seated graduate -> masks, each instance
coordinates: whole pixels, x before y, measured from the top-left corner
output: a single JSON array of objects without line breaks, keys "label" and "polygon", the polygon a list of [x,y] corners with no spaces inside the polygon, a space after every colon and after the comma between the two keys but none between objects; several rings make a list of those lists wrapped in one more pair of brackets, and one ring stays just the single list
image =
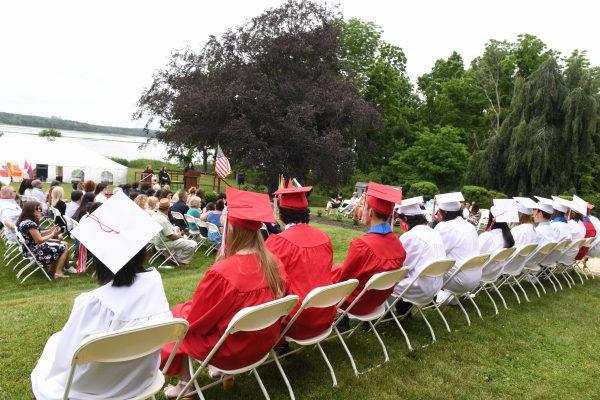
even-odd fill
[{"label": "seated graduate", "polygon": [[[576,195],[573,195],[574,208],[576,212],[571,218],[575,219],[579,218],[579,222],[584,226],[585,230],[584,238],[595,238],[598,232],[597,231],[589,216],[590,210],[594,207],[581,198]],[[580,260],[584,259],[587,255],[590,249],[587,247],[581,247],[575,259]]]},{"label": "seated graduate", "polygon": [[[400,236],[400,240],[406,252],[405,267],[409,269],[408,275],[396,285],[394,292],[400,295],[420,272],[432,261],[446,258],[446,253],[442,239],[438,232],[428,226],[425,210],[420,207],[424,202],[423,196],[407,199],[403,199],[398,210],[400,219],[407,225],[408,230]],[[443,277],[431,277],[423,276],[416,281],[404,295],[403,300],[399,300],[396,304],[396,310],[399,315],[406,315],[412,307],[411,301],[419,303],[432,298],[443,286]]]},{"label": "seated graduate", "polygon": [[550,225],[558,234],[559,238],[559,241],[566,240],[573,240],[571,230],[568,225],[566,215],[569,210],[570,205],[569,201],[556,196],[552,196],[554,213],[553,214]]},{"label": "seated graduate", "polygon": [[536,202],[529,198],[525,197],[514,197],[517,203],[517,208],[519,221],[517,226],[511,227],[511,233],[515,242],[514,246],[517,248],[533,243],[537,244],[539,241],[538,235],[535,230],[533,216],[534,212],[538,207]]},{"label": "seated graduate", "polygon": [[[445,276],[445,280],[452,276],[461,265],[469,258],[479,254],[478,236],[475,227],[464,219],[462,215],[462,207],[461,203],[464,199],[462,193],[458,192],[439,194],[435,196],[436,202],[439,209],[436,213],[436,218],[440,221],[434,228],[440,235],[443,241],[446,253],[446,257],[456,260],[455,265],[451,268]],[[482,271],[481,268],[477,268],[458,272],[448,283],[448,288],[453,291],[458,292],[466,292],[474,289],[480,283]],[[444,302],[453,295],[449,291],[442,289],[436,298],[438,303]],[[450,304],[456,303],[454,299],[451,299]]]},{"label": "seated graduate", "polygon": [[[388,186],[370,182],[367,191],[365,220],[370,230],[364,235],[353,239],[350,244],[344,264],[333,266],[334,282],[341,282],[353,278],[359,280],[359,285],[355,290],[346,300],[342,307],[347,307],[362,290],[369,279],[377,273],[401,268],[406,258],[406,253],[399,239],[394,233],[390,224],[395,205],[401,202],[402,196],[401,191]],[[364,315],[371,312],[388,298],[393,289],[382,291],[372,291],[366,294],[351,310],[352,314]],[[343,330],[347,327],[347,321],[339,328]]]},{"label": "seated graduate", "polygon": [[[191,301],[174,306],[173,316],[188,319],[190,326],[167,373],[171,375],[178,375],[180,382],[175,386],[165,387],[165,395],[170,398],[177,396],[190,378],[187,360],[188,355],[202,361],[206,357],[221,337],[234,315],[243,308],[259,305],[283,297],[286,291],[285,282],[280,263],[266,248],[259,230],[263,221],[275,222],[268,195],[237,190],[227,186],[228,208],[225,239],[223,245],[224,253],[206,273],[198,285]],[[232,370],[256,362],[276,344],[282,326],[279,322],[269,327],[255,332],[240,332],[228,337],[209,363],[219,369]],[[162,363],[166,362],[173,347],[172,343],[161,351]]]},{"label": "seated graduate", "polygon": [[[278,234],[271,234],[266,242],[267,248],[280,259],[287,277],[289,294],[298,295],[300,299],[298,304],[291,313],[287,321],[295,314],[307,294],[314,288],[332,284],[332,273],[333,251],[330,239],[325,233],[309,225],[309,214],[308,201],[305,194],[310,191],[312,187],[278,189],[274,194],[280,196],[279,207],[279,217],[285,225],[285,230]],[[331,326],[336,314],[336,306],[323,309],[308,309],[296,320],[286,335],[298,339],[306,339],[322,333]]]},{"label": "seated graduate", "polygon": [[518,215],[516,203],[515,199],[493,199],[493,205],[490,210],[490,214],[487,226],[485,231],[479,235],[479,252],[492,254],[498,250],[505,248],[510,248],[514,246],[515,242],[510,229],[507,223],[514,223],[518,222]]},{"label": "seated graduate", "polygon": [[538,236],[538,244],[541,246],[551,242],[560,242],[558,231],[552,228],[550,221],[554,212],[553,206],[554,202],[550,199],[538,196],[534,196],[538,199],[537,208],[534,212],[533,217],[537,225],[535,229]]},{"label": "seated graduate", "polygon": [[[69,318],[62,329],[50,337],[38,362],[31,375],[33,393],[37,399],[62,399],[74,352],[83,339],[93,334],[104,333],[169,319],[171,315],[159,272],[153,269],[144,270],[145,244],[161,229],[149,216],[122,193],[118,193],[108,200],[73,230],[72,234],[94,254],[96,277],[99,288],[81,294],[76,298]],[[129,398],[139,394],[141,390],[154,382],[160,362],[159,351],[138,360],[118,363],[90,363],[77,366],[70,392],[69,398],[103,399],[110,398]]]}]

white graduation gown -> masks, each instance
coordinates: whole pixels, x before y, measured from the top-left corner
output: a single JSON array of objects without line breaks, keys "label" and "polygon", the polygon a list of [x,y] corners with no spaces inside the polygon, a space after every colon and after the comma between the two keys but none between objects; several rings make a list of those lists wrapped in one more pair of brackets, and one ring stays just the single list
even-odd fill
[{"label": "white graduation gown", "polygon": [[[167,319],[172,317],[164,291],[159,272],[153,269],[138,275],[131,287],[113,287],[110,283],[89,292],[80,294],[75,300],[71,314],[63,329],[50,337],[36,366],[31,374],[32,388],[36,399],[41,400],[62,399],[70,368],[71,359],[75,349],[83,339],[92,334],[103,333]],[[85,397],[92,399],[117,398],[128,398],[139,393],[140,389],[149,386],[154,380],[159,371],[160,356],[158,351],[137,361],[105,364],[99,363],[84,364],[77,367],[70,392],[69,398]]]},{"label": "white graduation gown", "polygon": [[[456,262],[455,266],[445,275],[448,277],[453,274],[460,265],[469,258],[479,254],[478,237],[475,227],[460,216],[453,220],[441,222],[435,226],[435,231],[439,233],[444,244],[447,258],[453,258]],[[458,292],[464,292],[472,290],[479,284],[481,277],[481,267],[467,271],[462,271],[455,275],[453,279],[447,285],[448,289]]]},{"label": "white graduation gown", "polygon": [[556,242],[556,243],[560,241],[559,237],[559,233],[554,229],[552,227],[550,222],[540,222],[535,229],[538,236],[538,244],[541,246],[551,242]]},{"label": "white graduation gown", "polygon": [[[597,242],[599,237],[600,239],[600,219],[590,214],[589,218],[591,222],[596,230],[596,240]],[[596,243],[589,251],[588,253],[588,257],[596,257],[599,253],[600,255],[600,244]]]},{"label": "white graduation gown", "polygon": [[550,226],[557,232],[558,236],[558,240],[559,242],[566,239],[571,240],[572,240],[572,235],[571,230],[568,225],[567,223],[560,221],[551,221]]},{"label": "white graduation gown", "polygon": [[[581,221],[570,220],[566,223],[571,233],[571,239],[574,241],[585,238],[586,232],[586,228]],[[564,263],[568,265],[573,263],[579,251],[579,248],[568,248],[563,255],[560,260]]]},{"label": "white graduation gown", "polygon": [[[432,261],[446,258],[446,254],[443,241],[439,234],[433,229],[426,225],[418,225],[400,236],[400,240],[406,252],[406,257],[403,268],[408,268],[409,272],[406,278],[399,282],[395,289],[395,293],[401,294],[421,271]],[[443,277],[424,277],[418,279],[403,296],[404,299],[417,303],[422,303],[431,300],[436,293],[440,290],[443,284]]]},{"label": "white graduation gown", "polygon": [[512,235],[515,242],[515,248],[519,248],[525,245],[533,243],[539,243],[539,238],[537,233],[532,223],[525,223],[515,226],[511,230]]},{"label": "white graduation gown", "polygon": [[[485,231],[479,235],[479,251],[481,254],[488,253],[492,255],[497,251],[504,248],[505,244],[501,229],[493,229],[490,231]],[[488,281],[495,280],[500,274],[506,261],[489,263],[488,263],[482,271],[482,280]]]}]

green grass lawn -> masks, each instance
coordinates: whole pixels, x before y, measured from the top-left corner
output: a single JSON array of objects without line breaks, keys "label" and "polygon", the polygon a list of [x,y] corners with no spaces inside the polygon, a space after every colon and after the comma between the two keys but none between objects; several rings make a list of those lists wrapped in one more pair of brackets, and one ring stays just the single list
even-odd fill
[{"label": "green grass lawn", "polygon": [[[318,353],[311,349],[286,359],[283,364],[299,399],[449,399],[592,399],[600,397],[600,301],[600,278],[558,293],[552,292],[540,299],[527,287],[532,303],[518,305],[511,293],[505,293],[510,310],[501,309],[499,316],[494,316],[491,304],[485,299],[478,300],[485,320],[478,320],[472,308],[468,307],[474,324],[467,328],[461,313],[452,307],[444,310],[454,332],[447,333],[438,317],[432,314],[430,318],[439,340],[431,346],[427,329],[420,319],[406,321],[405,328],[416,350],[408,354],[403,338],[395,326],[385,325],[380,329],[390,354],[390,362],[377,367],[384,360],[379,345],[373,335],[363,330],[347,341],[361,371],[369,371],[356,378],[339,343],[332,341],[324,346],[336,371],[339,384],[338,388],[332,388],[329,374]],[[32,278],[23,285],[18,284],[11,269],[1,266],[0,271],[0,344],[0,356],[3,361],[0,371],[0,399],[31,399],[29,375],[48,337],[62,327],[68,316],[75,296],[96,286],[87,275],[50,283],[38,277]],[[205,257],[199,252],[189,268],[163,272],[163,279],[169,302],[173,305],[189,299],[197,283],[213,259]],[[205,394],[208,399],[241,399],[262,398],[253,377],[241,376],[233,390],[225,392],[219,387],[211,389]],[[332,237],[336,262],[342,262],[351,237],[361,235],[359,231],[317,224]],[[287,399],[287,391],[274,365],[270,364],[259,370],[272,399]]]}]

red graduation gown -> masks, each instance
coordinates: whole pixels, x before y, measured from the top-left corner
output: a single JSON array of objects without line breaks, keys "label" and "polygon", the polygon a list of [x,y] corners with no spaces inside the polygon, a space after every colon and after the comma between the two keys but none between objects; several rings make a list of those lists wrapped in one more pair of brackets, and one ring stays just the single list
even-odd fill
[{"label": "red graduation gown", "polygon": [[[233,255],[214,264],[207,272],[198,285],[191,301],[177,305],[172,310],[173,316],[186,319],[190,324],[189,329],[178,350],[177,354],[167,374],[174,375],[181,371],[183,353],[203,361],[222,335],[233,316],[241,309],[265,303],[275,299],[264,277],[263,271],[256,256],[250,253],[249,255]],[[238,332],[228,337],[208,363],[219,368],[228,370],[235,369],[254,363],[266,354],[276,344],[281,328],[280,322],[257,332]],[[161,349],[161,364],[164,365],[174,345],[170,344]]]},{"label": "red graduation gown", "polygon": [[[592,222],[588,221],[582,221],[582,222],[586,229],[586,233],[584,238],[596,237],[596,230]],[[589,250],[589,247],[581,247],[575,259],[576,260],[580,260],[584,258],[587,254]]]},{"label": "red graduation gown", "polygon": [[[284,323],[287,323],[299,308],[306,295],[314,288],[328,285],[332,283],[332,271],[333,251],[330,239],[326,234],[317,229],[306,224],[297,224],[276,235],[270,235],[266,243],[268,249],[281,260],[287,279],[288,293],[298,295],[301,299]],[[335,317],[335,306],[323,309],[313,308],[304,311],[294,323],[286,335],[298,339],[305,339],[313,337],[321,333],[331,326]]]},{"label": "red graduation gown", "polygon": [[[352,278],[359,279],[359,285],[342,306],[343,309],[348,306],[362,290],[367,281],[376,273],[401,268],[405,259],[406,253],[398,237],[391,232],[384,235],[376,233],[368,233],[352,240],[344,263],[334,267],[334,281],[339,282]],[[371,312],[391,295],[393,287],[388,290],[373,290],[365,294],[359,302],[349,311],[353,314],[363,315]]]}]

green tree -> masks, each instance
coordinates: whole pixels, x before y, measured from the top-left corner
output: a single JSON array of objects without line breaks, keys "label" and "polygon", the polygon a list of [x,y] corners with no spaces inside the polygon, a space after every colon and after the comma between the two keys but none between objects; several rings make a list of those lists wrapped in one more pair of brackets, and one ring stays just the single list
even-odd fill
[{"label": "green tree", "polygon": [[389,174],[395,174],[395,181],[399,183],[411,183],[421,181],[428,181],[435,182],[441,190],[456,189],[459,185],[463,176],[468,157],[467,147],[461,142],[459,129],[445,126],[431,129],[424,129],[417,137],[414,144],[405,150],[394,155],[390,161]]},{"label": "green tree", "polygon": [[554,50],[548,49],[544,42],[534,35],[528,34],[518,35],[517,41],[513,47],[512,51],[517,69],[517,75],[523,78],[527,78],[535,71],[546,61],[550,58],[555,58],[557,54]]},{"label": "green tree", "polygon": [[40,131],[38,134],[39,137],[45,138],[48,140],[54,140],[58,137],[61,137],[62,135],[60,131],[56,129],[52,128],[48,128]]}]

